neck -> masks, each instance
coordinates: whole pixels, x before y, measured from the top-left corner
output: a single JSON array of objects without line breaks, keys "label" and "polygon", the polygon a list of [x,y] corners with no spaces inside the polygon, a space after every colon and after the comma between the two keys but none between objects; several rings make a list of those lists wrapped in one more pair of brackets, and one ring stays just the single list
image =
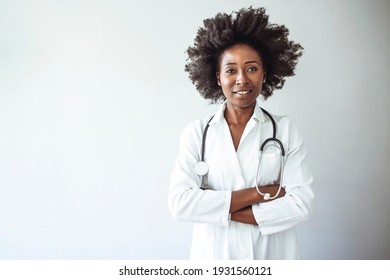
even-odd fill
[{"label": "neck", "polygon": [[247,107],[241,108],[239,107],[229,106],[229,104],[226,105],[226,110],[225,108],[224,116],[226,120],[229,125],[233,124],[237,125],[246,124],[249,120],[253,114],[256,103],[254,103],[254,104]]}]

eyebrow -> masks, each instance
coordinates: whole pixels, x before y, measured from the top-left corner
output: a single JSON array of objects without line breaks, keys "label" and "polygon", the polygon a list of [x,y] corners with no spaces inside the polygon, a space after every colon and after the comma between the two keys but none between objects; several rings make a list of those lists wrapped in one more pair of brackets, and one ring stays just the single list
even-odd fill
[{"label": "eyebrow", "polygon": [[[255,61],[247,61],[243,64],[257,63],[259,65],[261,64],[259,62],[254,60]],[[230,63],[226,63],[224,66],[224,67],[230,65],[235,65],[238,63],[232,62]]]}]

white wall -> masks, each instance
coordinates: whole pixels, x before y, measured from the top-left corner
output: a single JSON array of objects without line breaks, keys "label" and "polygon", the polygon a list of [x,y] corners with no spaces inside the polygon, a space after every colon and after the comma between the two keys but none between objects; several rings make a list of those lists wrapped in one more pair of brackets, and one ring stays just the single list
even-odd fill
[{"label": "white wall", "polygon": [[296,77],[288,79],[284,88],[263,105],[275,114],[288,114],[294,118],[304,136],[309,153],[308,160],[315,176],[316,205],[313,220],[299,228],[303,258],[311,259],[390,259],[390,192],[389,95],[388,91],[390,35],[389,30],[389,1],[233,1],[179,0],[157,1],[0,1],[0,259],[184,259],[188,257],[191,237],[191,224],[175,222],[169,215],[166,201],[169,179],[178,147],[179,135],[186,123],[214,111],[217,107],[208,105],[197,93],[184,71],[185,54],[204,18],[250,5],[267,7],[272,22],[284,24],[290,29],[291,38],[305,46],[305,53],[298,65]]}]

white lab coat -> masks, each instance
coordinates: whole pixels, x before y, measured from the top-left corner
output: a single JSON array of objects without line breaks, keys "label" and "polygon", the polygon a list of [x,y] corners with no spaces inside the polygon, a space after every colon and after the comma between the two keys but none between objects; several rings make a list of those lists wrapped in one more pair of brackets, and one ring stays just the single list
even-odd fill
[{"label": "white lab coat", "polygon": [[[304,147],[302,138],[290,118],[274,116],[277,128],[276,136],[283,144],[286,151],[286,156],[283,179],[286,195],[273,201],[251,206],[258,225],[250,225],[229,220],[229,211],[232,191],[255,186],[259,149],[264,140],[272,136],[272,123],[257,104],[253,115],[247,124],[236,152],[227,122],[224,117],[225,102],[216,113],[210,124],[207,134],[205,149],[205,159],[209,166],[208,181],[211,190],[200,190],[201,177],[195,173],[195,167],[200,159],[202,137],[204,129],[211,116],[189,123],[182,133],[179,152],[171,178],[168,202],[172,216],[177,220],[194,222],[191,259],[300,259],[295,229],[297,225],[310,219],[312,212],[312,201],[314,196],[311,188],[312,176],[305,162],[306,151]],[[260,167],[259,180],[261,186],[276,183],[279,179],[280,158],[279,149],[271,146],[264,151]]]}]

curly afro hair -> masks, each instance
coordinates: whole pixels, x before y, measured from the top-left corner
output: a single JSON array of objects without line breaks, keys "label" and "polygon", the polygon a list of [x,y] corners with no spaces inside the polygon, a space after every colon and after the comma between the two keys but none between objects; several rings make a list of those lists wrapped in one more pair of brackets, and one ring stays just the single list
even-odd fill
[{"label": "curly afro hair", "polygon": [[185,71],[189,73],[190,79],[202,96],[206,99],[210,99],[212,103],[217,103],[225,100],[225,96],[217,83],[216,74],[219,68],[219,58],[224,51],[236,44],[241,43],[249,45],[257,51],[261,57],[266,75],[266,81],[263,85],[261,95],[266,99],[273,94],[274,89],[281,89],[285,81],[285,77],[294,75],[294,70],[297,63],[298,59],[302,54],[303,49],[301,45],[287,39],[290,31],[283,25],[269,23],[267,14],[264,8],[255,9],[251,7],[241,9],[237,12],[233,12],[232,14],[218,13],[215,17],[204,20],[204,27],[199,28],[193,45],[187,49],[188,58],[185,67]]}]

